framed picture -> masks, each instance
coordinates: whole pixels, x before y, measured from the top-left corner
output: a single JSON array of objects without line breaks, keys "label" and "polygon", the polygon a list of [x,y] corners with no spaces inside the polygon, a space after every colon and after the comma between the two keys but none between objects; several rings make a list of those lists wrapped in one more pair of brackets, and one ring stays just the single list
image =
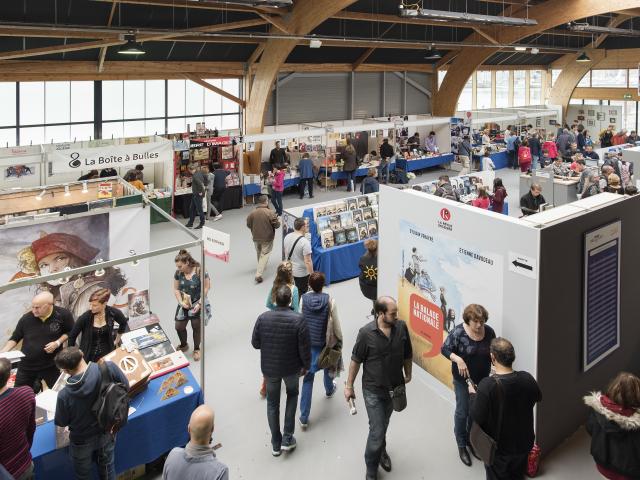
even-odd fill
[{"label": "framed picture", "polygon": [[593,110],[588,110],[586,115],[591,117],[595,116],[595,111]]},{"label": "framed picture", "polygon": [[593,120],[587,120],[587,126],[595,126],[595,121]]},{"label": "framed picture", "polygon": [[579,115],[583,115],[584,114],[584,110],[583,109],[579,109],[578,112]]},{"label": "framed picture", "polygon": [[609,123],[614,124],[616,124],[616,118],[612,117],[609,119]]},{"label": "framed picture", "polygon": [[585,120],[585,116],[583,115],[579,115],[578,117],[577,115],[577,120],[580,121],[581,121]]},{"label": "framed picture", "polygon": [[603,121],[605,120],[605,116],[604,112],[597,112],[597,120],[599,121]]},{"label": "framed picture", "polygon": [[609,115],[617,115],[617,110],[609,110]]}]

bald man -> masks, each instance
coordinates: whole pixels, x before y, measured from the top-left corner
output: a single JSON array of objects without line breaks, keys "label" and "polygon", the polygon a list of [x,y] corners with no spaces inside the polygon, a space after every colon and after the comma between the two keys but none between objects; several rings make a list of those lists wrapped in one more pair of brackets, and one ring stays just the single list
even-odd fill
[{"label": "bald man", "polygon": [[214,411],[206,405],[201,405],[192,413],[188,427],[190,439],[185,448],[174,448],[167,457],[163,471],[163,480],[229,480],[228,467],[218,461],[213,449],[210,445],[214,428]]},{"label": "bald man", "polygon": [[32,299],[31,310],[20,318],[12,335],[0,352],[7,352],[15,347],[22,340],[21,352],[26,356],[19,361],[15,384],[15,387],[30,386],[37,394],[42,386],[40,381],[44,380],[50,389],[61,374],[54,361],[54,357],[62,347],[74,325],[74,319],[69,310],[54,305],[54,299],[52,294],[48,292],[41,292]]}]

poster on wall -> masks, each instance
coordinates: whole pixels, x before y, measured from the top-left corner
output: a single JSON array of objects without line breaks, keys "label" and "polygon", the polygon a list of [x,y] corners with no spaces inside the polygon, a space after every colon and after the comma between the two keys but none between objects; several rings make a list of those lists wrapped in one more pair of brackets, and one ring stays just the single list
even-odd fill
[{"label": "poster on wall", "polygon": [[621,221],[617,221],[586,233],[584,237],[584,306],[583,333],[584,337],[583,346],[583,370],[587,371],[620,346],[620,261]]},{"label": "poster on wall", "polygon": [[465,125],[464,119],[452,117],[450,120],[451,140],[451,152],[457,155],[458,149],[458,144],[461,142],[464,135],[469,135],[470,127]]},{"label": "poster on wall", "polygon": [[[33,225],[19,226],[0,230],[0,243],[4,246],[0,253],[0,285],[21,279],[60,272],[67,268],[75,268],[106,260],[131,257],[131,252],[147,252],[149,248],[149,209],[137,208],[128,208],[117,211],[63,220],[56,220]],[[75,318],[89,309],[89,296],[99,288],[108,288],[112,293],[109,304],[121,309],[127,315],[128,295],[148,288],[148,260],[142,260],[135,265],[131,263],[83,274],[36,284],[0,293],[0,310],[4,313],[0,318],[0,344],[4,343],[11,334],[18,319],[29,310],[32,297],[43,290],[53,293],[55,304],[70,310]]]},{"label": "poster on wall", "polygon": [[[503,256],[494,252],[482,250],[467,243],[401,220],[400,225],[400,255],[397,274],[399,317],[407,321],[413,346],[414,361],[445,385],[452,386],[451,362],[441,355],[440,350],[449,333],[462,322],[462,313],[466,305],[482,302],[493,318],[502,318],[503,300],[502,296]],[[447,225],[452,215],[446,207],[440,211],[441,225]]]},{"label": "poster on wall", "polygon": [[36,166],[34,165],[29,166],[29,165],[20,164],[18,165],[13,165],[6,167],[4,171],[5,175],[4,176],[5,180],[10,181],[18,180],[23,177],[26,177],[34,175]]}]

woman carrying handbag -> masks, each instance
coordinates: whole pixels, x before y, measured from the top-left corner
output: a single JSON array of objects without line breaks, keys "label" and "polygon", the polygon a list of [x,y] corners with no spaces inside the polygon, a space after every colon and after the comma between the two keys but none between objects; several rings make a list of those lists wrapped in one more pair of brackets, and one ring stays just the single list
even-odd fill
[{"label": "woman carrying handbag", "polygon": [[333,397],[337,389],[335,378],[341,368],[342,334],[335,301],[327,294],[322,292],[325,281],[325,275],[321,272],[313,272],[309,278],[310,291],[304,294],[301,299],[301,312],[304,317],[310,335],[311,345],[311,367],[303,379],[300,401],[300,416],[299,421],[302,429],[306,431],[310,415],[312,395],[315,373],[319,370],[324,370],[324,388],[327,399]]}]

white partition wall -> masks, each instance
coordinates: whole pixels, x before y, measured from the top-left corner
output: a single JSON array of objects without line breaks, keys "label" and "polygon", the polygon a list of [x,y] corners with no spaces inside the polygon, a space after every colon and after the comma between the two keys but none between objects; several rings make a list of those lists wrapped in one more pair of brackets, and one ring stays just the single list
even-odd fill
[{"label": "white partition wall", "polygon": [[378,295],[391,295],[399,300],[399,318],[406,321],[410,329],[414,351],[414,361],[429,373],[430,383],[451,399],[454,394],[442,386],[452,386],[451,363],[440,354],[440,348],[453,325],[461,324],[464,307],[472,303],[482,304],[489,312],[489,324],[499,336],[507,337],[516,345],[517,357],[516,368],[527,370],[536,376],[538,295],[537,270],[539,243],[539,230],[507,216],[493,213],[412,190],[402,190],[380,186],[379,221],[380,233]]}]

